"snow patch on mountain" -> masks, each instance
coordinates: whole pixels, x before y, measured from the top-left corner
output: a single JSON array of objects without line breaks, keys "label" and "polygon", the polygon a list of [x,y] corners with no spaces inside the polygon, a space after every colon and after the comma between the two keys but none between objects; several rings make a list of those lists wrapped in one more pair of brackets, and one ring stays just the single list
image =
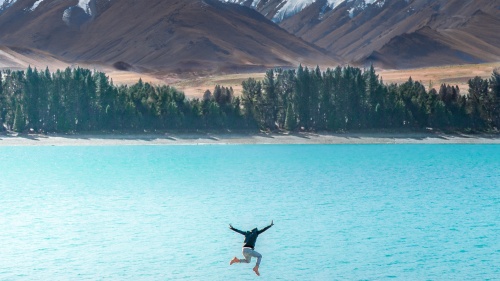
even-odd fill
[{"label": "snow patch on mountain", "polygon": [[[283,0],[277,2],[276,7],[280,7],[273,18],[273,21],[278,22],[299,12],[310,5],[316,2],[318,0]],[[356,10],[365,8],[369,4],[375,4],[381,7],[384,5],[385,0],[328,0],[325,8],[333,9],[345,2],[351,6],[349,11],[351,15]],[[93,10],[91,7],[93,0],[79,0],[77,5],[74,7],[80,7],[87,15],[93,16]],[[18,0],[0,0],[0,13],[14,4]],[[228,3],[244,4],[249,2],[247,0],[219,0]],[[38,6],[45,0],[37,0],[30,8],[26,8],[26,10],[33,11],[38,8]],[[256,9],[263,0],[253,0],[249,6]],[[103,0],[107,2],[111,0]]]},{"label": "snow patch on mountain", "polygon": [[77,6],[83,9],[87,14],[92,15],[92,10],[91,12],[90,4],[91,0],[79,0],[79,4],[78,2]]},{"label": "snow patch on mountain", "polygon": [[351,8],[347,11],[349,12],[349,17],[352,18],[358,14],[360,12],[364,10],[369,6],[367,5],[375,5],[380,8],[385,4],[385,0],[379,0],[381,1],[373,0],[348,0],[347,3],[350,7]]},{"label": "snow patch on mountain", "polygon": [[[92,11],[90,8],[90,1],[93,1],[91,0],[79,0],[77,5],[75,6],[83,9],[81,10],[84,10],[86,14],[91,15],[92,15]],[[37,7],[45,0],[38,0],[28,10],[32,11],[36,10]],[[2,3],[1,1],[10,1],[8,0],[0,0],[0,2],[0,3]],[[12,2],[15,2],[17,0],[12,0]],[[1,6],[3,5],[1,4],[0,5]]]},{"label": "snow patch on mountain", "polygon": [[[284,0],[284,4],[280,10],[278,11],[272,21],[278,22],[299,12],[316,1],[317,0],[290,0],[288,1]],[[348,4],[352,5],[350,12],[358,9],[362,9],[366,8],[368,4],[372,4],[378,1],[376,0],[328,0],[327,5],[330,9],[334,9],[340,5],[345,2]],[[379,1],[378,5],[383,5],[384,0]]]},{"label": "snow patch on mountain", "polygon": [[[246,1],[244,0],[219,0],[227,3],[231,3],[242,4]],[[258,6],[258,4],[263,0],[253,0],[251,5],[249,6],[253,8],[254,8]]]},{"label": "snow patch on mountain", "polygon": [[315,0],[303,0],[287,1],[285,0],[285,4],[282,6],[280,10],[278,10],[273,19],[273,21],[277,22],[281,21],[286,18],[299,12],[308,6],[315,2]]},{"label": "snow patch on mountain", "polygon": [[16,1],[17,0],[0,0],[0,13],[1,13],[6,9],[13,5]]},{"label": "snow patch on mountain", "polygon": [[[276,13],[272,20],[275,22],[279,22],[286,18],[290,17],[306,8],[318,0],[282,0],[276,4],[276,7],[280,7]],[[327,5],[323,8],[323,12],[329,9],[334,9],[340,5],[345,2],[351,6],[350,13],[352,15],[356,9],[357,10],[366,8],[368,4],[373,4],[375,3],[381,7],[384,4],[385,0],[328,0]],[[245,0],[220,0],[220,1],[228,3],[244,4],[249,3]],[[253,0],[250,5],[250,7],[255,8],[263,1],[261,0]],[[319,18],[322,18],[322,15],[319,15]]]},{"label": "snow patch on mountain", "polygon": [[9,5],[9,6],[16,2],[16,0],[0,0],[0,7]]},{"label": "snow patch on mountain", "polygon": [[33,11],[38,7],[40,3],[44,1],[45,0],[38,0],[38,2],[37,0],[29,10],[32,11]]}]

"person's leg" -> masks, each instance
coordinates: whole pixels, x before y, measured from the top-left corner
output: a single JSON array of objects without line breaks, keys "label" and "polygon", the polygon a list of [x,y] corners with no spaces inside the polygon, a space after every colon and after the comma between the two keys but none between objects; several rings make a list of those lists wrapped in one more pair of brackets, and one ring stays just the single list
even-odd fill
[{"label": "person's leg", "polygon": [[260,265],[262,257],[262,255],[256,251],[251,249],[252,248],[244,248],[243,253],[243,254],[245,257],[246,261],[241,260],[241,262],[249,263],[250,262],[252,257],[253,257],[257,258],[256,266]]},{"label": "person's leg", "polygon": [[239,262],[242,263],[249,263],[251,262],[252,254],[251,256],[251,251],[253,251],[252,249],[248,248],[243,248],[242,253],[245,259],[240,259]]},{"label": "person's leg", "polygon": [[254,266],[253,270],[258,276],[260,276],[259,270],[260,262],[261,264],[262,255],[256,251],[254,250],[249,249],[248,254],[249,255],[252,257],[256,257],[257,259],[257,261],[255,267]]},{"label": "person's leg", "polygon": [[232,265],[234,263],[250,263],[251,261],[252,256],[250,255],[249,251],[253,251],[249,248],[243,248],[242,251],[242,253],[244,257],[244,259],[239,259],[236,257],[235,257],[230,261],[230,265]]}]

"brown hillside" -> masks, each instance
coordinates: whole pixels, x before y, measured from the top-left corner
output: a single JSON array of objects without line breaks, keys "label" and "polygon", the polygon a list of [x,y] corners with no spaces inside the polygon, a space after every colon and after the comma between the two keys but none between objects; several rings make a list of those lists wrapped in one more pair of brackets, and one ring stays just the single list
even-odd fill
[{"label": "brown hillside", "polygon": [[[215,0],[162,0],[140,1],[129,0],[97,1],[93,2],[94,13],[90,16],[75,6],[78,1],[44,1],[34,12],[26,12],[26,8],[33,4],[34,0],[19,0],[13,6],[0,15],[0,45],[21,46],[44,51],[70,62],[108,64],[122,70],[186,73],[190,72],[203,73],[248,71],[278,66],[295,66],[300,63],[307,64],[334,65],[339,62],[331,58],[325,51],[290,34],[255,11],[239,5],[222,3]],[[63,21],[62,15],[70,14],[69,20]]]},{"label": "brown hillside", "polygon": [[500,61],[500,35],[498,28],[500,21],[500,5],[499,1],[483,0],[412,0],[406,1],[394,0],[378,1],[363,10],[351,10],[350,2],[341,4],[335,9],[326,13],[318,21],[318,14],[325,0],[321,0],[292,17],[283,21],[280,25],[287,30],[308,41],[337,54],[350,63],[367,64],[373,62],[392,68],[405,68],[449,64],[489,62]]},{"label": "brown hillside", "polygon": [[427,26],[409,34],[405,34],[394,38],[379,50],[364,60],[377,63],[387,68],[407,68],[431,66],[459,64],[464,63],[479,63],[500,61],[500,36],[491,33],[500,25],[500,20],[489,15],[481,11],[479,11],[455,28],[442,29],[434,30]]}]

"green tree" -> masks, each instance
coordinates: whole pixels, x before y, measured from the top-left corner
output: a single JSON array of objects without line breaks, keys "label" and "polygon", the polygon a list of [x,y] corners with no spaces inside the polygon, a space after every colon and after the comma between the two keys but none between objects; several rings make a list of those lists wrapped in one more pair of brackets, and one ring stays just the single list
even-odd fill
[{"label": "green tree", "polygon": [[262,109],[260,108],[262,99],[262,86],[261,82],[256,80],[252,78],[250,78],[242,82],[242,98],[243,112],[244,116],[247,123],[250,127],[256,123],[260,126],[263,126],[262,113]]},{"label": "green tree", "polygon": [[13,126],[13,130],[17,132],[22,132],[25,130],[26,124],[26,118],[24,113],[20,104],[17,104],[14,120]]},{"label": "green tree", "polygon": [[298,126],[307,130],[310,123],[310,97],[311,77],[308,67],[304,68],[300,65],[297,72],[296,84],[294,94],[294,108],[298,118]]},{"label": "green tree", "polygon": [[224,102],[224,98],[223,87],[219,86],[221,85],[216,85],[214,89],[213,94],[214,99],[218,104],[222,104]]},{"label": "green tree", "polygon": [[296,77],[295,76],[295,70],[290,70],[276,69],[275,72],[277,74],[276,83],[276,89],[275,89],[277,96],[278,110],[276,118],[278,125],[278,127],[283,128],[285,125],[286,116],[287,116],[286,112],[288,108],[288,104],[293,103],[293,95],[295,84]]},{"label": "green tree", "polygon": [[309,95],[309,107],[308,111],[310,116],[309,117],[307,126],[312,130],[317,130],[320,123],[320,90],[322,89],[323,79],[321,71],[318,65],[314,70],[310,72],[311,78],[310,76]]},{"label": "green tree", "polygon": [[213,97],[213,96],[210,90],[207,89],[204,93],[203,96],[203,101],[208,101],[212,99]]},{"label": "green tree", "polygon": [[27,122],[29,127],[35,130],[39,130],[39,119],[40,121],[39,110],[40,92],[39,85],[40,85],[38,73],[36,69],[34,70],[29,66],[26,72],[26,76],[24,80],[24,87],[23,85],[24,93],[24,99],[23,103],[26,108],[26,116]]},{"label": "green tree", "polygon": [[364,73],[365,78],[366,90],[366,102],[364,103],[364,107],[367,113],[365,117],[367,126],[372,127],[380,127],[384,126],[383,122],[385,106],[384,101],[384,96],[386,95],[386,91],[384,91],[383,82],[379,80],[379,76],[376,73],[373,65],[371,65],[369,70]]},{"label": "green tree", "polygon": [[292,103],[289,103],[287,109],[286,113],[285,128],[286,130],[291,131],[295,130],[297,126],[297,120],[295,112],[294,112]]},{"label": "green tree", "polygon": [[390,84],[387,88],[387,94],[384,102],[386,105],[386,109],[385,118],[386,128],[400,128],[406,126],[409,121],[406,107],[402,97],[400,94],[398,85],[394,84]]},{"label": "green tree", "polygon": [[0,71],[0,131],[3,131],[4,129],[4,125],[3,125],[5,121],[5,117],[7,109],[7,105],[3,90],[3,80],[2,75],[3,77],[2,71]]},{"label": "green tree", "polygon": [[274,70],[271,69],[266,72],[264,79],[262,83],[263,93],[263,98],[261,104],[262,115],[264,126],[272,130],[276,129],[277,117],[280,106],[278,103],[277,84],[275,79],[275,75]]},{"label": "green tree", "polygon": [[477,76],[468,81],[469,86],[468,103],[468,112],[471,116],[472,128],[483,128],[485,124],[484,120],[488,118],[488,111],[486,106],[487,102],[488,94],[488,81]]},{"label": "green tree", "polygon": [[489,87],[490,87],[488,103],[488,109],[492,125],[498,129],[500,129],[500,69],[495,69],[493,72],[491,77],[489,81]]},{"label": "green tree", "polygon": [[317,122],[317,130],[326,130],[330,129],[329,117],[331,116],[334,110],[332,90],[333,84],[333,78],[331,70],[327,68],[326,72],[323,73],[320,87],[319,88],[319,98]]}]

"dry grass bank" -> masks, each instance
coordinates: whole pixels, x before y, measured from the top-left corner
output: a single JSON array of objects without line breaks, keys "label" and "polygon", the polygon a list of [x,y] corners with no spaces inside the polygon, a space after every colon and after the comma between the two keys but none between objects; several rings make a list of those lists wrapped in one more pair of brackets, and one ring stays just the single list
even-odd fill
[{"label": "dry grass bank", "polygon": [[377,70],[377,72],[383,79],[385,83],[402,83],[408,80],[409,77],[416,81],[421,81],[428,89],[430,85],[438,90],[441,84],[458,85],[463,91],[468,89],[468,80],[476,76],[479,76],[485,78],[489,78],[495,68],[500,68],[500,62],[494,63],[477,64],[459,65],[454,65],[403,70]]},{"label": "dry grass bank", "polygon": [[[484,78],[489,78],[495,68],[500,68],[500,62],[494,63],[477,64],[463,65],[455,65],[402,70],[398,70],[376,69],[379,76],[383,79],[384,83],[405,83],[411,76],[414,81],[420,81],[428,90],[430,86],[438,90],[441,84],[458,85],[464,95],[468,88],[467,81],[476,76]],[[184,91],[188,97],[201,97],[207,88],[212,91],[216,85],[220,85],[233,88],[236,95],[240,95],[242,90],[241,82],[249,78],[254,78],[261,81],[264,77],[265,73],[245,73],[243,74],[238,74],[216,75],[204,77],[191,78],[179,80],[171,84],[178,89]]]}]

